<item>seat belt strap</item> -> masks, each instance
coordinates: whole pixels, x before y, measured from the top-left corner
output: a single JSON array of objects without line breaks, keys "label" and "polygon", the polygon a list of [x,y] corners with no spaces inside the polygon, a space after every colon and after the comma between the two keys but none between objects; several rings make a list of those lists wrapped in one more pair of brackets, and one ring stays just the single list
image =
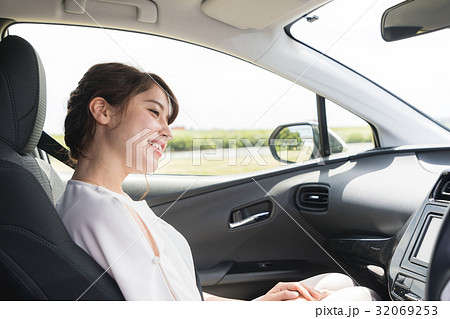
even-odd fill
[{"label": "seat belt strap", "polygon": [[69,154],[68,150],[52,137],[45,132],[43,130],[42,134],[38,143],[38,147],[50,155],[72,168],[75,169],[75,165],[70,161]]}]

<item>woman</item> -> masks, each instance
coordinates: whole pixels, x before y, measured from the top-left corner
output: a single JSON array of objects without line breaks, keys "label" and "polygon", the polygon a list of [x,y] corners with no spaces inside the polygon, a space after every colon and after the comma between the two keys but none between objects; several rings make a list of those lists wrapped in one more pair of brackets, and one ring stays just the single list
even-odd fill
[{"label": "woman", "polygon": [[[72,178],[68,182],[65,193],[57,204],[57,209],[73,240],[96,260],[117,282],[126,300],[202,300],[196,285],[194,264],[189,246],[184,237],[171,226],[156,216],[144,201],[133,201],[122,189],[121,184],[129,173],[152,173],[157,167],[159,159],[172,135],[169,126],[178,115],[178,102],[168,85],[157,75],[144,73],[132,67],[117,63],[96,64],[88,70],[70,96],[65,124],[65,141],[70,150],[70,156],[77,166]],[[258,300],[320,300],[326,297],[339,296],[339,292],[354,288],[353,281],[341,274],[329,274],[310,278],[308,283],[321,291],[299,282],[278,284]],[[367,292],[353,289],[351,293],[356,293],[369,300]],[[205,300],[219,300],[226,299],[205,294]],[[323,288],[339,291],[332,294]]]}]

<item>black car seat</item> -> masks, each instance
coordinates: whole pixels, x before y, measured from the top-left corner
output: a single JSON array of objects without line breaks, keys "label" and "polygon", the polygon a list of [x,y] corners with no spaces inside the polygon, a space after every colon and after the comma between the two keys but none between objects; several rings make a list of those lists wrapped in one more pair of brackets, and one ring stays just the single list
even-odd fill
[{"label": "black car seat", "polygon": [[53,187],[49,177],[31,154],[34,150],[41,136],[45,115],[46,94],[44,71],[37,54],[29,43],[17,36],[9,36],[0,41],[0,300],[125,300],[114,280],[99,266],[93,259],[72,241],[53,204],[61,192],[61,186]]}]

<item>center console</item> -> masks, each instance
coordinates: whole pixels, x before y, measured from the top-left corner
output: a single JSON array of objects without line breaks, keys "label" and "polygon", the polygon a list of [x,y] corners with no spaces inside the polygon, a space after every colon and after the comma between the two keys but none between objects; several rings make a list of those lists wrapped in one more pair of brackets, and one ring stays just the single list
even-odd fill
[{"label": "center console", "polygon": [[393,300],[404,300],[409,301],[423,300],[425,296],[426,279],[428,270],[436,240],[440,230],[442,222],[449,208],[450,196],[450,171],[445,171],[440,177],[429,196],[411,218],[394,251],[389,268],[389,292]]}]

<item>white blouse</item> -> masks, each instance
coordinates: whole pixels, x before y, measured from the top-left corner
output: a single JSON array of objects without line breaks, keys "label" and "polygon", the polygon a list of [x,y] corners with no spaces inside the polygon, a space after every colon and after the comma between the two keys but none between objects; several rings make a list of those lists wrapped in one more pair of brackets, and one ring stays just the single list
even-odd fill
[{"label": "white blouse", "polygon": [[[196,285],[195,274],[191,250],[185,238],[169,224],[155,215],[145,201],[134,201],[128,196],[111,191],[103,187],[75,180],[69,180],[63,195],[56,205],[59,214],[74,242],[82,248],[98,262],[116,281],[126,300],[202,300]],[[155,256],[154,251],[133,217],[127,206],[133,209],[140,217],[156,243],[159,256]]]}]

